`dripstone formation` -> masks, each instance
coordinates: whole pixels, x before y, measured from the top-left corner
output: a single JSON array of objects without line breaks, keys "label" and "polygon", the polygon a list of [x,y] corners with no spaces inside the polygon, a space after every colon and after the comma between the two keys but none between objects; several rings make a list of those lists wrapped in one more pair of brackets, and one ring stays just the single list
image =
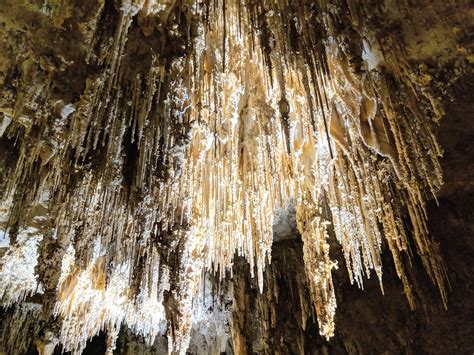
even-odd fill
[{"label": "dripstone formation", "polygon": [[0,258],[1,354],[99,353],[222,354],[397,353],[402,347],[409,353],[472,353],[474,334],[466,317],[472,309],[472,229],[473,150],[472,102],[473,75],[472,10],[468,1],[283,0],[1,0],[0,9]]}]

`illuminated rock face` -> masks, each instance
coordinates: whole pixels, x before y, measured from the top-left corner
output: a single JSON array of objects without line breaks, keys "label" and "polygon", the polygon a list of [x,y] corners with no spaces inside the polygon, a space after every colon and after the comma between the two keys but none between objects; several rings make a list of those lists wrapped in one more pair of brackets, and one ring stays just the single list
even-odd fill
[{"label": "illuminated rock face", "polygon": [[[50,354],[59,343],[64,350],[80,354],[89,340],[104,330],[108,354],[115,351],[121,328],[172,353],[233,351],[238,354],[255,351],[247,337],[260,337],[260,353],[279,347],[267,330],[273,327],[285,332],[275,315],[278,293],[277,269],[271,265],[273,240],[298,234],[303,244],[292,255],[300,307],[294,309],[301,332],[297,346],[278,351],[304,351],[307,319],[315,318],[319,335],[329,340],[337,333],[335,269],[347,269],[344,280],[361,288],[373,272],[384,290],[382,275],[388,255],[411,308],[424,304],[410,265],[419,261],[438,290],[442,304],[448,304],[448,278],[439,248],[429,232],[427,201],[435,199],[442,185],[441,148],[434,132],[444,114],[443,106],[455,86],[471,75],[472,54],[467,29],[470,20],[467,3],[448,4],[439,0],[411,6],[377,1],[221,1],[90,0],[74,2],[54,1],[37,2],[9,1],[1,8],[0,100],[0,226],[4,232],[1,240],[0,298],[4,308],[11,307],[4,325],[6,351],[25,351],[34,341],[39,353]],[[263,324],[271,317],[271,326],[256,334],[245,328],[248,317],[247,277],[255,278],[259,310],[269,305],[272,314],[255,316]],[[294,214],[282,228],[282,209]],[[242,274],[244,260],[249,263],[247,276]]]}]

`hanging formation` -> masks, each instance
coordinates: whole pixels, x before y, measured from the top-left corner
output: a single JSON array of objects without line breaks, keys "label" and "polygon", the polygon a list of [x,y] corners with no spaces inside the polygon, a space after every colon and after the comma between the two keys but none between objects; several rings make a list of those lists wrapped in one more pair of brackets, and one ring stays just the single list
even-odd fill
[{"label": "hanging formation", "polygon": [[[81,352],[90,338],[106,329],[111,352],[120,327],[126,326],[152,344],[157,335],[167,332],[171,352],[184,353],[188,347],[193,313],[193,299],[199,292],[203,273],[212,272],[223,278],[231,275],[234,254],[246,257],[262,291],[265,265],[271,261],[274,215],[291,202],[296,206],[297,227],[303,241],[304,264],[321,336],[334,336],[335,292],[331,272],[339,265],[329,257],[329,234],[333,232],[342,249],[350,281],[363,288],[363,279],[375,271],[383,291],[381,254],[384,246],[389,248],[410,305],[416,306],[405,260],[417,252],[446,303],[444,272],[436,246],[428,234],[425,203],[442,185],[442,174],[438,159],[442,152],[431,130],[441,115],[438,104],[396,44],[380,39],[370,27],[369,7],[354,1],[188,1],[97,1],[95,12],[79,28],[78,36],[85,43],[75,61],[63,57],[64,63],[27,56],[17,63],[3,87],[1,139],[11,145],[12,155],[1,170],[1,224],[10,239],[10,247],[0,263],[0,296],[3,306],[12,306],[36,294],[44,294],[43,317],[57,317],[59,339],[65,351]],[[70,69],[85,75],[85,81],[63,97],[55,80]],[[20,306],[16,322],[26,322]],[[52,263],[46,268],[39,265],[47,260]]]}]

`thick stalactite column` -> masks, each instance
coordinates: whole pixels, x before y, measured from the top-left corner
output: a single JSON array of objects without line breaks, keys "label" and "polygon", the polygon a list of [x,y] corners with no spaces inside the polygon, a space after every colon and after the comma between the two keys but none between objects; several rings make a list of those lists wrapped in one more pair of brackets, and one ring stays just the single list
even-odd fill
[{"label": "thick stalactite column", "polygon": [[294,239],[285,240],[274,243],[272,250],[272,264],[267,266],[264,277],[264,289],[262,295],[258,291],[256,282],[248,277],[248,264],[240,258],[236,263],[232,285],[234,301],[232,317],[232,334],[235,354],[250,354],[254,353],[269,354],[315,354],[337,348],[339,341],[329,342],[319,335],[316,314],[311,301],[309,284],[303,261],[303,244],[298,236],[294,233]]}]

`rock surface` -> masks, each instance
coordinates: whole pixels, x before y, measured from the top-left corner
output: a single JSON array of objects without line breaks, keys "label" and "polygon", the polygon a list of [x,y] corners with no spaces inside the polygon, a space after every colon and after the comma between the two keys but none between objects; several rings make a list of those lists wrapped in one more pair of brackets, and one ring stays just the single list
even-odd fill
[{"label": "rock surface", "polygon": [[149,0],[3,0],[0,15],[0,352],[15,353],[231,354],[392,353],[473,353],[472,315],[474,153],[472,9],[468,1],[323,0],[319,1]]}]

